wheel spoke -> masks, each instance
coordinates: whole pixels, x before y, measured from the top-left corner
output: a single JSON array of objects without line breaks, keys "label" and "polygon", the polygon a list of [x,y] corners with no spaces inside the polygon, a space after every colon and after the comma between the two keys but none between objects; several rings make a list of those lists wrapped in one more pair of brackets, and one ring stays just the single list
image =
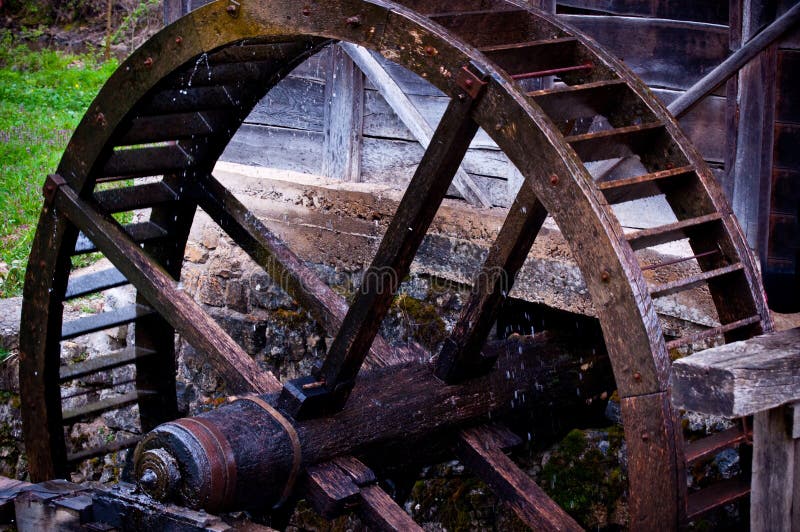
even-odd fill
[{"label": "wheel spoke", "polygon": [[471,115],[475,101],[467,97],[451,101],[412,179],[371,265],[366,272],[359,292],[330,348],[321,368],[314,378],[307,378],[298,386],[293,386],[291,390],[309,389],[310,382],[314,388],[314,400],[309,402],[308,395],[296,396],[289,388],[285,389],[288,409],[300,417],[338,410],[343,406],[367,352],[402,280],[408,273],[412,261],[425,235],[478,128]]},{"label": "wheel spoke", "polygon": [[93,205],[82,199],[69,187],[61,187],[56,198],[56,206],[74,224],[81,227],[93,240],[98,249],[104,253],[131,282],[143,297],[181,334],[194,346],[209,355],[209,360],[234,391],[256,391],[260,393],[269,393],[280,390],[279,381],[269,372],[262,371],[258,366],[211,317],[207,315],[191,297],[179,288],[173,279],[135,243],[131,241],[118,225],[98,214]]},{"label": "wheel spoke", "polygon": [[[328,334],[333,335],[339,330],[347,312],[347,304],[343,297],[336,293],[309,268],[225,187],[210,174],[199,180],[197,201],[203,210],[258,264],[274,279],[278,280],[284,290],[312,315]],[[380,335],[371,346],[370,359],[372,365],[378,367],[387,366],[403,361],[404,357],[390,347]]]},{"label": "wheel spoke", "polygon": [[445,342],[436,363],[436,376],[449,383],[456,382],[488,370],[495,361],[491,358],[483,358],[481,351],[503,301],[507,296],[547,215],[546,211],[529,187],[523,185],[474,283],[472,294],[464,307],[451,335]]},{"label": "wheel spoke", "polygon": [[506,501],[519,518],[534,530],[580,531],[584,529],[563,510],[522,470],[502,451],[507,445],[503,440],[508,431],[492,427],[477,427],[460,432],[457,448],[460,459],[485,482],[489,485],[498,496]]}]

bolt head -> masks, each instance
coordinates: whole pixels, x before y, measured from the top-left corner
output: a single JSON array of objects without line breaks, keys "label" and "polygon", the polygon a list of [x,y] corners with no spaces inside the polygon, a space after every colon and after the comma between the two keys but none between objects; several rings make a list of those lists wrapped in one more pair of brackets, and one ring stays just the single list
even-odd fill
[{"label": "bolt head", "polygon": [[650,438],[650,436],[648,432],[644,431],[641,435],[641,439],[644,441],[648,441]]},{"label": "bolt head", "polygon": [[642,378],[641,373],[637,372],[636,371],[633,375],[634,379],[637,381],[641,381]]},{"label": "bolt head", "polygon": [[149,68],[150,67],[153,65],[153,58],[151,57],[147,57],[144,61],[144,65]]},{"label": "bolt head", "polygon": [[302,9],[302,14],[305,16],[310,16],[311,12],[311,11],[310,7],[306,6]]},{"label": "bolt head", "polygon": [[610,280],[610,276],[609,272],[605,271],[604,270],[601,274],[601,280],[605,283],[609,282]]},{"label": "bolt head", "polygon": [[559,178],[556,174],[552,174],[549,179],[552,186],[553,185],[557,185],[559,182]]}]

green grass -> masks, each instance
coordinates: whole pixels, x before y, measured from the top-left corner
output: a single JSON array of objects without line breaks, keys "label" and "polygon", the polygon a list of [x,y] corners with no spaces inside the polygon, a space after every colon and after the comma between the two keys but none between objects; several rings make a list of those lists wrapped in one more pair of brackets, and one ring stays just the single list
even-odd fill
[{"label": "green grass", "polygon": [[50,50],[32,51],[24,45],[16,45],[8,32],[0,34],[0,213],[0,297],[8,297],[20,294],[26,262],[42,202],[41,187],[47,175],[54,172],[69,138],[95,95],[117,66],[116,59],[104,64],[91,55],[70,55]]}]

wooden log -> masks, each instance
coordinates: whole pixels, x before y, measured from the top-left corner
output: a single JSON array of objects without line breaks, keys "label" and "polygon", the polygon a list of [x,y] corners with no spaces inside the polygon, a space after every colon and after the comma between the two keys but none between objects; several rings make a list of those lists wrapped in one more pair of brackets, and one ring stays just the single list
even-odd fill
[{"label": "wooden log", "polygon": [[673,365],[671,378],[674,404],[679,408],[732,418],[750,415],[796,401],[800,399],[800,351],[798,347],[800,340],[800,329],[791,329],[709,349],[676,361]]},{"label": "wooden log", "polygon": [[[346,408],[330,417],[299,421],[281,418],[249,399],[239,400],[192,419],[164,424],[146,436],[137,451],[136,468],[141,475],[143,453],[156,449],[164,449],[181,462],[182,477],[178,485],[159,474],[159,478],[179,489],[157,490],[147,486],[142,487],[157,498],[177,497],[180,504],[199,507],[213,495],[215,502],[223,507],[217,490],[213,490],[208,464],[217,463],[216,471],[235,471],[236,486],[231,486],[227,507],[263,506],[279,497],[292,471],[293,444],[284,423],[288,423],[296,433],[301,450],[301,464],[303,468],[341,456],[363,451],[376,455],[382,445],[402,440],[405,447],[414,446],[417,459],[433,446],[422,442],[427,438],[437,440],[450,429],[467,422],[482,419],[492,411],[492,419],[508,411],[535,412],[537,407],[554,402],[585,406],[587,398],[597,396],[613,382],[607,357],[593,354],[591,347],[578,345],[572,338],[558,342],[543,333],[532,339],[497,343],[498,361],[494,371],[456,386],[443,385],[433,374],[431,363],[412,362],[367,373],[358,381]],[[198,448],[200,432],[214,433],[216,444]],[[235,459],[218,452],[223,448],[231,449]],[[262,401],[275,402],[276,396],[261,396]]]}]

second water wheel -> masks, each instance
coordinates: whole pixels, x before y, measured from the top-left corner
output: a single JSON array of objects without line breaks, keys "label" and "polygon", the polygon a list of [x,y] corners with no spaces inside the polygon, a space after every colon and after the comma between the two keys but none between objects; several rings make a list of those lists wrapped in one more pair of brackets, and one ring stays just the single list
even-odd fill
[{"label": "second water wheel", "polygon": [[[473,293],[441,352],[422,355],[437,358],[431,369],[448,384],[466,382],[492,368],[481,350],[508,289],[548,214],[558,224],[582,273],[598,315],[620,395],[629,460],[631,529],[673,528],[705,510],[747,494],[741,483],[686,495],[684,465],[730,443],[723,438],[686,447],[669,400],[669,350],[705,338],[743,339],[770,330],[771,322],[755,264],[728,205],[708,168],[665,109],[626,67],[576,31],[517,0],[463,0],[453,12],[449,1],[316,0],[305,4],[287,0],[233,2],[218,0],[166,27],[121,65],[86,112],[55,174],[45,183],[45,201],[27,271],[20,346],[24,427],[31,474],[35,481],[65,476],[71,464],[93,454],[67,455],[64,425],[127,404],[138,403],[142,432],[176,417],[174,332],[206,356],[235,392],[274,394],[278,406],[297,420],[328,416],[348,407],[349,394],[367,357],[377,366],[390,366],[400,358],[377,332],[475,132],[482,126],[525,177],[481,270],[488,281]],[[212,175],[214,164],[253,106],[300,62],[333,40],[363,45],[425,78],[452,99],[367,272],[365,285],[351,305],[330,289]],[[309,377],[283,384],[256,364],[179,286],[183,254],[193,216],[199,206],[257,262],[285,282],[287,291],[334,339],[322,366]],[[721,324],[695,336],[666,341],[653,299],[707,285]],[[61,382],[127,364],[136,366],[136,391],[75,409],[62,409]],[[135,323],[135,345],[89,363],[61,365],[60,342],[125,323]],[[700,272],[663,284],[647,283],[637,251],[684,239],[689,239]],[[137,302],[128,308],[70,322],[63,321],[63,301],[128,283],[137,288]],[[664,194],[677,222],[625,234],[612,207],[619,203]],[[644,171],[615,180],[594,181],[585,163],[637,156]],[[89,276],[70,278],[71,256],[94,251],[103,252],[115,268]],[[121,226],[111,215],[141,209],[152,209],[148,221]],[[605,126],[590,133],[573,133],[574,120],[602,116]],[[534,91],[525,90],[522,81],[556,75],[562,84]],[[387,285],[370,272],[394,271]],[[200,59],[207,74],[196,75]]]}]

